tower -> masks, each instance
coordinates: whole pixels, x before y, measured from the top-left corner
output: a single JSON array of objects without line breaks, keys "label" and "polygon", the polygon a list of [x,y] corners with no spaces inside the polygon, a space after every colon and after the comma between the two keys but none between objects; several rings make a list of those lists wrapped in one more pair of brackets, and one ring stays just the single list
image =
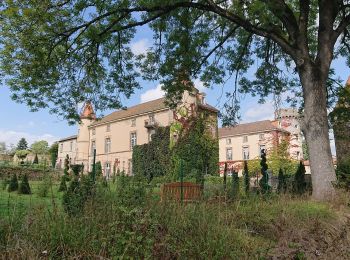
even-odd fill
[{"label": "tower", "polygon": [[298,160],[303,159],[303,149],[302,151],[303,136],[301,131],[300,120],[299,122],[300,116],[300,114],[299,114],[297,109],[293,108],[288,108],[284,109],[279,109],[279,110],[275,112],[275,120],[277,120],[279,124],[279,127],[289,132],[290,134],[290,147],[289,151],[291,158]]},{"label": "tower", "polygon": [[83,164],[84,166],[84,171],[88,170],[89,163],[89,152],[90,134],[89,129],[88,127],[96,120],[96,116],[92,105],[90,101],[87,101],[84,105],[82,112],[80,116],[81,121],[79,125],[77,139],[77,150],[76,152],[77,164]]}]

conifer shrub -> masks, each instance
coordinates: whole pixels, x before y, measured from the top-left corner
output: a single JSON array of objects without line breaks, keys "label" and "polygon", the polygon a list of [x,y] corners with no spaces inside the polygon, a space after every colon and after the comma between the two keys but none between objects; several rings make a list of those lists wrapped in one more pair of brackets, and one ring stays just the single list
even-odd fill
[{"label": "conifer shrub", "polygon": [[66,177],[64,174],[61,178],[60,185],[58,191],[59,192],[63,192],[67,191]]},{"label": "conifer shrub", "polygon": [[261,167],[261,171],[262,177],[259,182],[260,189],[263,194],[267,193],[271,191],[271,188],[268,183],[268,171],[267,173],[268,167],[266,158],[266,154],[265,150],[262,150],[261,157],[261,161],[260,163]]},{"label": "conifer shrub", "polygon": [[66,213],[71,216],[75,216],[81,214],[83,211],[86,201],[94,195],[95,191],[95,186],[93,181],[90,175],[82,175],[79,181],[77,175],[73,178],[67,190],[63,196],[62,201],[63,207]]},{"label": "conifer shrub", "polygon": [[24,174],[22,177],[21,183],[19,184],[18,193],[21,194],[31,194],[31,191],[29,183],[27,174]]},{"label": "conifer shrub", "polygon": [[6,190],[7,186],[9,185],[10,181],[8,178],[4,178],[1,183],[1,186],[3,190]]},{"label": "conifer shrub", "polygon": [[35,157],[33,161],[33,164],[38,164],[39,162],[37,153],[36,155],[35,153]]},{"label": "conifer shrub", "polygon": [[305,193],[306,189],[305,173],[305,167],[302,161],[300,161],[297,171],[295,174],[294,178],[293,189],[294,193],[298,195],[301,195]]},{"label": "conifer shrub", "polygon": [[97,163],[96,161],[95,168],[96,177],[101,176],[102,176],[102,166],[100,161],[98,161]]},{"label": "conifer shrub", "polygon": [[249,194],[250,186],[250,178],[248,169],[248,165],[247,161],[244,161],[244,168],[243,172],[244,178],[244,189],[247,196]]},{"label": "conifer shrub", "polygon": [[286,193],[287,189],[287,183],[286,178],[281,168],[280,167],[278,177],[278,181],[277,192],[280,193]]},{"label": "conifer shrub", "polygon": [[8,187],[8,192],[9,192],[17,191],[18,189],[18,185],[19,187],[18,182],[17,175],[15,174],[13,174],[9,184]]},{"label": "conifer shrub", "polygon": [[230,194],[230,198],[233,199],[237,199],[239,196],[239,192],[240,190],[239,185],[239,181],[238,172],[234,171],[233,170],[231,181],[231,190],[229,194]]},{"label": "conifer shrub", "polygon": [[43,179],[38,186],[38,191],[37,193],[39,197],[47,197],[48,194],[50,189],[52,186],[52,180],[50,175],[46,174]]}]

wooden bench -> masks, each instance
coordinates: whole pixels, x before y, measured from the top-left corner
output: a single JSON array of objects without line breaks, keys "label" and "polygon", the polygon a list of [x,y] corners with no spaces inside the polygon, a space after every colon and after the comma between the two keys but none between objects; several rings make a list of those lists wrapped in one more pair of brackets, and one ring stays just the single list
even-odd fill
[{"label": "wooden bench", "polygon": [[[161,190],[161,201],[169,200],[173,200],[180,201],[181,199],[181,182],[176,182],[172,183],[167,183],[162,185]],[[189,182],[184,182],[182,183],[183,193],[183,201],[186,202],[196,201],[200,200],[200,199],[202,195],[202,189],[200,184],[197,184]]]}]

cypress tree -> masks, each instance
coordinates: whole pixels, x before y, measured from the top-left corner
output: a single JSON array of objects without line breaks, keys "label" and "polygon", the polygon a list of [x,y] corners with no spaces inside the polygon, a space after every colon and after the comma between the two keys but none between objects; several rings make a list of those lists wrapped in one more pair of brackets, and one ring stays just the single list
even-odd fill
[{"label": "cypress tree", "polygon": [[248,166],[247,161],[244,161],[244,180],[245,192],[248,196],[249,193],[250,185],[250,179],[248,170]]},{"label": "cypress tree", "polygon": [[302,161],[301,160],[299,166],[295,175],[294,182],[294,192],[299,195],[302,195],[306,190],[305,173],[305,167]]},{"label": "cypress tree", "polygon": [[231,194],[231,199],[237,199],[239,195],[239,181],[238,172],[234,171],[233,170],[232,177]]},{"label": "cypress tree", "polygon": [[67,191],[66,178],[65,174],[64,176],[61,177],[61,180],[60,185],[58,191],[60,192]]},{"label": "cypress tree", "polygon": [[18,181],[16,173],[15,175],[14,173],[10,181],[8,188],[8,192],[12,192],[18,190]]},{"label": "cypress tree", "polygon": [[281,168],[279,170],[278,180],[278,184],[277,189],[278,193],[285,193],[287,189],[287,185],[285,177]]},{"label": "cypress tree", "polygon": [[17,149],[15,150],[27,150],[28,148],[28,144],[25,138],[21,138],[18,143],[17,145]]},{"label": "cypress tree", "polygon": [[259,187],[260,185],[261,191],[262,193],[266,193],[269,192],[271,187],[268,184],[268,176],[267,169],[268,171],[268,166],[266,162],[266,154],[265,150],[262,150],[261,155],[261,163],[260,161],[262,177],[259,182]]},{"label": "cypress tree", "polygon": [[35,154],[35,157],[33,161],[33,164],[38,164],[39,163],[37,154]]},{"label": "cypress tree", "polygon": [[227,181],[227,164],[226,162],[224,168],[224,172],[223,181],[224,191],[226,191]]},{"label": "cypress tree", "polygon": [[22,180],[19,186],[18,193],[21,194],[31,194],[31,191],[29,183],[27,174],[24,174],[22,178]]}]

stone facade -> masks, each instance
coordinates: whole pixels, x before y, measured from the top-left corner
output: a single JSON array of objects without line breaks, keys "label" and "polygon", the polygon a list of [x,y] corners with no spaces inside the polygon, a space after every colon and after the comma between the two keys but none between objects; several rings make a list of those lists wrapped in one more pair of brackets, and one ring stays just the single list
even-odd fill
[{"label": "stone facade", "polygon": [[132,175],[132,152],[133,146],[148,143],[151,139],[156,127],[170,126],[174,121],[182,122],[184,118],[179,111],[185,108],[192,113],[203,110],[207,110],[215,120],[213,131],[214,136],[217,136],[217,110],[213,107],[205,103],[203,94],[196,89],[191,92],[186,91],[176,109],[170,109],[165,103],[165,98],[158,99],[127,108],[127,109],[114,112],[100,119],[96,119],[91,103],[86,104],[81,115],[81,121],[77,136],[63,139],[59,143],[59,156],[56,164],[62,167],[67,153],[72,164],[84,164],[84,171],[91,171],[92,169],[94,151],[96,151],[96,162],[100,161],[102,165],[103,173],[106,177],[110,177],[113,172],[118,170],[123,171],[127,174]]}]

